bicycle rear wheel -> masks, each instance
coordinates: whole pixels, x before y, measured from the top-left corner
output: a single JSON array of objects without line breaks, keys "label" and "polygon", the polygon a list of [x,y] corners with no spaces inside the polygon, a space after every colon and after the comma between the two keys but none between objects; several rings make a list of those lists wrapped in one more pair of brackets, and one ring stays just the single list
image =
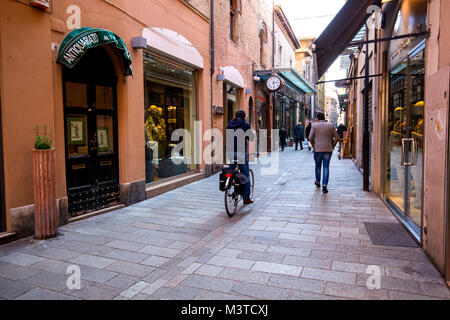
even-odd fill
[{"label": "bicycle rear wheel", "polygon": [[232,187],[231,189],[227,189],[224,193],[224,199],[226,211],[228,216],[231,217],[236,213],[238,205],[239,199],[239,195],[235,194]]},{"label": "bicycle rear wheel", "polygon": [[249,171],[249,177],[251,185],[250,190],[250,199],[252,199],[253,201],[254,191],[254,174],[251,168]]}]

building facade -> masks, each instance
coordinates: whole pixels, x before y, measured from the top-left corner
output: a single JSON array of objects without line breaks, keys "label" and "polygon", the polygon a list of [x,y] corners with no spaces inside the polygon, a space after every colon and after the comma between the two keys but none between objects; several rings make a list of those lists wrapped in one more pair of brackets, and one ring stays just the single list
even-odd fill
[{"label": "building facade", "polygon": [[[384,3],[382,7],[383,18],[380,22],[380,28],[376,30],[376,13],[369,20],[369,31],[365,38],[372,39],[395,38],[369,47],[369,72],[371,76],[368,89],[369,94],[370,180],[371,189],[379,194],[389,208],[421,246],[445,278],[450,281],[449,205],[448,201],[449,169],[449,131],[448,127],[449,121],[450,56],[448,52],[450,24],[443,17],[450,9],[450,4],[446,1],[406,0],[395,0]],[[348,117],[353,155],[358,166],[362,166],[364,98],[365,88],[364,79],[356,79],[349,82],[349,110]],[[364,77],[366,65],[364,51],[352,61],[348,77]],[[399,39],[394,37],[410,35]]]},{"label": "building facade", "polygon": [[174,152],[175,145],[181,141],[174,133],[178,128],[194,132],[195,122],[210,123],[210,1],[187,1],[177,0],[163,1],[125,0],[112,3],[108,1],[49,1],[49,8],[36,8],[25,2],[0,0],[0,93],[1,119],[0,150],[1,231],[23,236],[33,232],[33,170],[31,154],[34,138],[34,127],[53,129],[53,146],[56,150],[56,190],[60,223],[64,224],[90,212],[131,204],[184,183],[204,177],[205,166],[202,161],[190,161],[195,148],[208,144],[200,138],[187,139],[183,150]]}]

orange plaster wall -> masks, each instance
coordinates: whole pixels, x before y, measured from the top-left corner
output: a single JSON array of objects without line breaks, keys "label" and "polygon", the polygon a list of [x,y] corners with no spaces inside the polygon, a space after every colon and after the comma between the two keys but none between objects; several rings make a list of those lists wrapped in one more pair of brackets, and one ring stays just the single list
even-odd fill
[{"label": "orange plaster wall", "polygon": [[[128,47],[133,61],[133,77],[123,77],[117,62],[115,71],[119,78],[118,87],[119,158],[120,183],[140,181],[145,179],[143,58],[141,50],[132,49],[132,37],[142,36],[142,29],[148,27],[159,27],[177,31],[188,39],[200,53],[204,60],[204,70],[198,71],[198,117],[204,124],[204,130],[209,128],[210,115],[209,66],[209,22],[177,0],[122,0],[112,1],[118,8],[101,1],[84,1],[62,0],[53,2],[53,13],[46,12],[12,1],[0,0],[0,38],[3,43],[0,47],[2,116],[4,147],[5,181],[5,194],[8,231],[11,226],[10,209],[33,204],[32,169],[31,151],[34,140],[34,126],[46,124],[57,132],[54,142],[57,152],[57,198],[66,196],[63,100],[61,66],[56,63],[57,51],[52,51],[51,43],[59,44],[70,31],[65,24],[69,16],[66,11],[68,6],[75,4],[81,8],[81,26],[108,29],[120,36]],[[129,16],[120,10],[128,11]]]}]

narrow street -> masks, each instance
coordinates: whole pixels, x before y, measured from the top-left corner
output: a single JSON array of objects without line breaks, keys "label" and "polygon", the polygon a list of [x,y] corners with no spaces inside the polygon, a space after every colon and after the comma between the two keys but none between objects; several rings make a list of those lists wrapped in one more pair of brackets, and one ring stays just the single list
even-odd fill
[{"label": "narrow street", "polygon": [[[291,147],[280,153],[280,169],[278,175],[263,177],[257,165],[251,165],[255,173],[255,203],[242,209],[230,219],[224,210],[223,193],[218,190],[218,175],[214,176],[122,209],[63,226],[57,239],[38,241],[30,237],[0,247],[0,299],[223,299],[450,299],[450,292],[441,276],[420,248],[409,238],[394,246],[373,244],[364,223],[371,222],[400,224],[375,193],[362,192],[362,177],[351,160],[332,159],[329,193],[324,195],[314,184],[314,164],[312,153],[306,150],[295,152]],[[71,274],[66,269],[73,264],[81,269],[81,289],[68,289],[67,281]],[[380,272],[380,289],[367,289],[368,266],[376,266]]]}]

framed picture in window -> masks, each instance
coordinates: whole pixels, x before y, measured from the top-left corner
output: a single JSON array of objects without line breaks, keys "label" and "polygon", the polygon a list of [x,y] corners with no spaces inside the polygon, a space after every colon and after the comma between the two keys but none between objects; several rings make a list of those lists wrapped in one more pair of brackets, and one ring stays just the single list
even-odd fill
[{"label": "framed picture in window", "polygon": [[97,128],[98,150],[100,152],[108,152],[112,151],[110,146],[109,139],[109,132],[107,127],[101,127]]},{"label": "framed picture in window", "polygon": [[79,117],[73,116],[71,117],[67,117],[67,133],[68,145],[85,145],[86,143],[86,118],[84,117]]}]

